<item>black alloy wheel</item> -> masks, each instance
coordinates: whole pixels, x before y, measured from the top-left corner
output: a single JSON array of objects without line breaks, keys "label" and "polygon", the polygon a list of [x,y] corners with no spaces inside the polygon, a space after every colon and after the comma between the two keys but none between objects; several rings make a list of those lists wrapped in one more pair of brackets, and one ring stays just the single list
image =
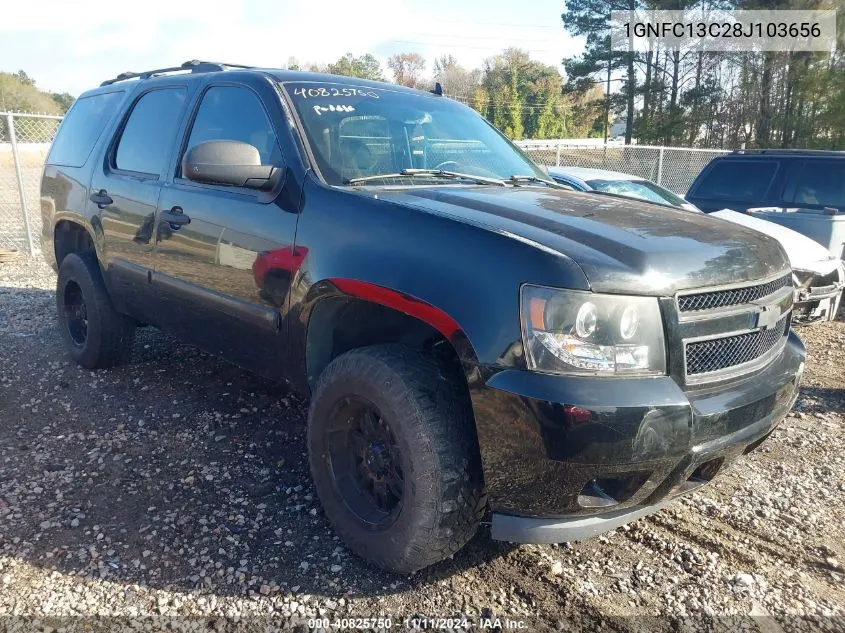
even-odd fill
[{"label": "black alloy wheel", "polygon": [[71,339],[75,345],[84,346],[87,339],[88,331],[88,317],[87,308],[82,290],[77,283],[69,280],[64,289],[63,314],[65,321],[65,326]]},{"label": "black alloy wheel", "polygon": [[474,534],[486,509],[479,449],[466,382],[452,364],[413,347],[395,344],[355,348],[336,357],[322,371],[312,393],[307,438],[310,464],[315,486],[327,518],[346,545],[364,559],[390,572],[409,573],[445,559],[461,549]]},{"label": "black alloy wheel", "polygon": [[404,478],[401,454],[393,433],[389,425],[373,403],[356,396],[349,396],[338,403],[329,422],[328,435],[328,448],[333,482],[349,510],[372,529],[389,527],[401,510],[404,487]]}]

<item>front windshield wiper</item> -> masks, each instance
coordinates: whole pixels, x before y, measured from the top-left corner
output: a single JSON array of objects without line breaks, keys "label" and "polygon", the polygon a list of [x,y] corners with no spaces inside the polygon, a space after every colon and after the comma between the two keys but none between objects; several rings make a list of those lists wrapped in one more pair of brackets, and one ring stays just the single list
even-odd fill
[{"label": "front windshield wiper", "polygon": [[569,188],[552,180],[548,180],[532,175],[513,175],[505,182],[516,184],[522,182],[541,183],[553,188],[568,189]]},{"label": "front windshield wiper", "polygon": [[452,179],[457,179],[470,180],[478,184],[487,184],[501,186],[507,186],[504,180],[451,171],[436,169],[408,168],[395,173],[390,173],[346,179],[345,183],[352,185],[365,182],[386,179],[421,176],[429,176]]}]

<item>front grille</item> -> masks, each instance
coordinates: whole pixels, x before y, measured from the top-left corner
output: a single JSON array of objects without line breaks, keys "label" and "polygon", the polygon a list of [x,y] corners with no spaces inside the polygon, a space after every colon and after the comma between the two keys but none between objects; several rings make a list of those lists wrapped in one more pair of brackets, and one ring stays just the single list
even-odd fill
[{"label": "front grille", "polygon": [[788,331],[789,325],[789,312],[770,330],[761,330],[723,338],[689,343],[686,344],[686,374],[690,376],[717,371],[750,362],[756,360],[771,350]]},{"label": "front grille", "polygon": [[764,284],[693,294],[678,296],[678,307],[681,312],[690,312],[746,304],[774,293],[782,288],[793,285],[791,273],[770,282]]}]

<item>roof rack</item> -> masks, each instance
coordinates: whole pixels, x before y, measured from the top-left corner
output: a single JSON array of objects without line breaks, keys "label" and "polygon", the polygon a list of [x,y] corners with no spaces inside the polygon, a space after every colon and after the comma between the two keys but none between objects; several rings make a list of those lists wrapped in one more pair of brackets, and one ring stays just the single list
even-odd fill
[{"label": "roof rack", "polygon": [[193,73],[201,73],[223,71],[231,68],[248,69],[254,67],[245,65],[197,60],[191,60],[185,62],[179,66],[151,70],[140,72],[123,72],[113,79],[104,81],[99,85],[104,86],[113,84],[117,82],[136,78],[145,79],[171,72],[186,71]]},{"label": "roof rack", "polygon": [[754,148],[750,149],[738,149],[733,151],[734,154],[817,154],[844,153],[840,150],[828,150],[806,149],[769,149],[765,148],[757,149]]}]

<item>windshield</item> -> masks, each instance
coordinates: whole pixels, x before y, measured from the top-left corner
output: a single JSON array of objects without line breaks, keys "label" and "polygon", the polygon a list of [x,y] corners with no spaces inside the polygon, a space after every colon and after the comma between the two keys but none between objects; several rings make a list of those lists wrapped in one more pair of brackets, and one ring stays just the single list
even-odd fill
[{"label": "windshield", "polygon": [[361,87],[324,82],[292,82],[282,84],[294,105],[320,172],[329,185],[346,185],[351,180],[393,174],[391,178],[366,180],[366,185],[468,184],[468,180],[439,178],[435,175],[418,174],[404,179],[396,177],[401,171],[419,169],[441,170],[506,181],[515,175],[536,177],[548,181],[547,176],[475,111],[445,97],[396,91],[386,88]]},{"label": "windshield", "polygon": [[586,182],[589,186],[598,191],[634,198],[665,205],[684,207],[685,201],[675,194],[647,180],[607,180],[595,179]]}]

